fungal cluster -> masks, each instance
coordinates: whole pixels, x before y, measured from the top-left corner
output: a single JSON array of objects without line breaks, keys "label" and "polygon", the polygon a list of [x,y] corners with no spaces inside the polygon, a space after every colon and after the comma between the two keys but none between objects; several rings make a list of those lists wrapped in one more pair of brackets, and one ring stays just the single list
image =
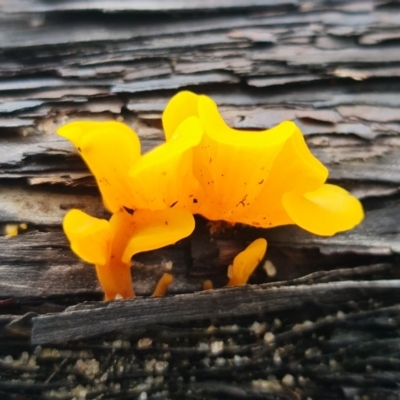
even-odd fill
[{"label": "fungal cluster", "polygon": [[[139,140],[134,131],[124,124],[113,121],[104,122],[78,121],[66,124],[57,131],[73,143],[95,177],[105,205],[112,215],[109,221],[92,217],[79,210],[70,210],[65,216],[63,227],[74,252],[85,261],[95,265],[106,300],[134,297],[130,272],[131,259],[134,254],[164,247],[190,235],[195,227],[194,214],[199,214],[211,221],[225,221],[232,224],[238,223],[267,228],[290,224],[295,224],[312,233],[327,236],[353,228],[362,221],[364,215],[361,203],[341,187],[325,183],[328,176],[328,169],[311,154],[298,127],[292,122],[286,121],[271,129],[263,131],[238,131],[227,126],[212,99],[206,96],[184,91],[172,97],[163,114],[162,121],[166,139],[163,144],[142,155]],[[244,284],[265,254],[267,244],[264,239],[258,239],[238,255],[228,270],[229,286]]]}]

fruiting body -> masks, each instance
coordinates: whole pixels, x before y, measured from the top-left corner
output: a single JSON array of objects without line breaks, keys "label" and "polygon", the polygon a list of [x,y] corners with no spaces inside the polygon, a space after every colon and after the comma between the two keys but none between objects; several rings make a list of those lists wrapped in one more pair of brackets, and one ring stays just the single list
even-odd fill
[{"label": "fruiting body", "polygon": [[[311,154],[298,127],[292,122],[286,121],[271,129],[262,131],[238,131],[226,125],[212,99],[185,91],[174,96],[165,109],[162,119],[165,132],[166,142],[145,154],[140,155],[140,143],[136,133],[124,124],[112,121],[106,122],[78,121],[62,126],[58,132],[73,143],[96,178],[105,206],[112,214],[109,221],[97,219],[77,210],[67,212],[63,225],[73,251],[84,260],[94,265],[107,300],[134,297],[130,273],[131,258],[135,253],[156,249],[173,243],[191,234],[194,228],[193,214],[199,214],[212,221],[225,221],[230,224],[240,223],[267,228],[282,225],[295,224],[312,233],[327,236],[352,228],[361,222],[364,216],[361,203],[342,188],[327,183],[328,169]],[[244,284],[265,254],[267,244],[264,239],[258,239],[236,257],[229,271],[229,286]],[[168,275],[161,281],[155,295],[164,293],[172,277]]]}]

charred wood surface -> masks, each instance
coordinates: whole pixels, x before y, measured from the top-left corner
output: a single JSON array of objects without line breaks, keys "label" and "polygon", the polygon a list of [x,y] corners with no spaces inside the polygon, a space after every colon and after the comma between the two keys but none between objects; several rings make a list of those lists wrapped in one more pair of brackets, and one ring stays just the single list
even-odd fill
[{"label": "charred wood surface", "polygon": [[[17,237],[0,236],[0,397],[7,399],[75,398],[294,399],[398,398],[400,375],[399,331],[400,279],[399,259],[400,247],[400,3],[386,0],[337,2],[292,0],[270,1],[204,1],[155,0],[143,1],[5,0],[0,3],[0,229],[9,224],[23,224]],[[213,96],[228,124],[241,129],[265,129],[287,119],[299,124],[313,153],[330,168],[330,181],[342,185],[363,201],[367,219],[355,230],[328,238],[319,238],[294,227],[260,230],[239,226],[211,236],[205,221],[199,219],[195,233],[175,246],[136,256],[132,268],[135,290],[140,297],[150,295],[159,277],[171,268],[175,279],[165,299],[141,298],[104,305],[93,268],[74,257],[61,230],[62,217],[69,208],[78,207],[95,216],[107,217],[92,177],[70,144],[55,134],[57,126],[75,119],[118,119],[132,126],[141,138],[144,152],[163,141],[160,116],[169,98],[183,88]],[[265,262],[251,278],[251,286],[220,290],[226,283],[226,270],[235,255],[256,237],[266,237],[269,244]],[[198,293],[205,278],[213,280],[216,291]]]}]

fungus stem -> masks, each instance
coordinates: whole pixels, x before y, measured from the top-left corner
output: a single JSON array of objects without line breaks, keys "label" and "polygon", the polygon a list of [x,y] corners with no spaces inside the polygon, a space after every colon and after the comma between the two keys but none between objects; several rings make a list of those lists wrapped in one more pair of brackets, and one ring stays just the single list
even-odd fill
[{"label": "fungus stem", "polygon": [[204,281],[202,286],[203,290],[212,290],[213,288],[213,282],[210,280],[206,280]]},{"label": "fungus stem", "polygon": [[228,273],[229,281],[226,286],[229,287],[235,286],[242,285],[246,284],[249,278],[264,256],[266,252],[267,248],[267,243],[265,239],[259,238],[252,242],[246,249],[241,252],[234,258],[233,263],[228,269]]},{"label": "fungus stem", "polygon": [[152,297],[160,297],[165,296],[166,293],[169,286],[172,282],[173,281],[173,277],[172,275],[168,273],[164,273],[162,277],[160,278],[152,295]]}]

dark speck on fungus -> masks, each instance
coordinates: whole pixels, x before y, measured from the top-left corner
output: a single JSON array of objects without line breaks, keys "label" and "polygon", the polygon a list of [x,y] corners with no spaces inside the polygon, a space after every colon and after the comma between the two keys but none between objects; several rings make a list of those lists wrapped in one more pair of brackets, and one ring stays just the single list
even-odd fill
[{"label": "dark speck on fungus", "polygon": [[123,207],[128,214],[133,215],[134,213],[134,209],[129,208],[124,206],[125,207]]}]

